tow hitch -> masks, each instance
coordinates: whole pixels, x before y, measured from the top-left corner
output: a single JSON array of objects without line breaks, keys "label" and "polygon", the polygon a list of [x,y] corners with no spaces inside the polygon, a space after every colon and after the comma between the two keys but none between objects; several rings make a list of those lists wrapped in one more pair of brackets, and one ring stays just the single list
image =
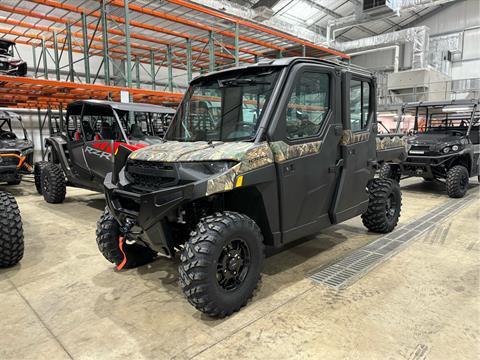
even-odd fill
[{"label": "tow hitch", "polygon": [[121,263],[117,265],[116,269],[119,271],[124,267],[127,262],[127,258],[125,253],[123,249],[123,246],[125,242],[125,239],[128,234],[134,225],[135,221],[131,219],[127,218],[124,226],[120,227],[120,233],[118,241],[119,243],[119,248],[123,256],[123,259]]}]

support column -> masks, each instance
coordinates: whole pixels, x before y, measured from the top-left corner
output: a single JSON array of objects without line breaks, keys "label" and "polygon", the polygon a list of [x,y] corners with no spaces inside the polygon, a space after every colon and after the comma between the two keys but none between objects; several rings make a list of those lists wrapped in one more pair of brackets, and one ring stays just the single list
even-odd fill
[{"label": "support column", "polygon": [[58,39],[58,35],[56,31],[53,31],[53,36],[54,54],[55,70],[56,76],[56,80],[60,80],[60,65],[59,56]]},{"label": "support column", "polygon": [[[135,59],[136,78],[136,87],[139,88],[140,88],[141,81],[140,80],[140,60],[138,56],[136,56]],[[130,78],[131,76],[130,71],[127,72],[130,74]],[[130,81],[131,83],[131,80]]]},{"label": "support column", "polygon": [[36,57],[36,47],[32,45],[32,57],[34,65],[34,75],[35,79],[37,76],[37,72],[38,74],[37,69],[38,69]]},{"label": "support column", "polygon": [[44,142],[43,139],[43,130],[42,121],[41,112],[40,108],[37,108],[38,121],[39,127],[40,146],[41,155],[42,157],[42,161],[45,160]]},{"label": "support column", "polygon": [[193,74],[192,67],[192,61],[193,63],[192,54],[192,42],[190,38],[188,38],[187,41],[187,59],[186,57],[187,65],[187,78],[189,83],[192,79],[192,72]]},{"label": "support column", "polygon": [[44,78],[47,79],[48,79],[48,75],[47,60],[47,50],[45,40],[43,37],[41,41],[42,49],[42,54],[43,66]]},{"label": "support column", "polygon": [[172,52],[171,45],[167,45],[167,56],[168,76],[168,83],[169,91],[172,92],[173,92],[173,75],[172,56]]},{"label": "support column", "polygon": [[74,75],[73,54],[72,38],[71,33],[71,26],[68,22],[66,25],[66,31],[68,50],[68,54],[69,74],[69,81],[74,83],[75,79]]},{"label": "support column", "polygon": [[235,66],[238,67],[239,65],[239,25],[238,23],[235,23],[235,32],[234,45],[235,49],[234,52],[235,62]]},{"label": "support column", "polygon": [[108,25],[106,15],[106,7],[105,0],[101,0],[101,14],[102,34],[103,56],[104,75],[105,77],[104,81],[106,85],[110,85],[110,76],[109,51],[108,34],[107,27]]},{"label": "support column", "polygon": [[156,78],[155,63],[155,59],[154,52],[152,49],[150,52],[150,71],[152,86],[152,90],[156,90],[156,82],[155,84]]},{"label": "support column", "polygon": [[213,31],[210,31],[209,36],[209,71],[211,72],[215,71],[215,57],[214,50],[215,52],[214,39],[214,35]]},{"label": "support column", "polygon": [[88,31],[87,24],[87,18],[85,13],[81,13],[82,27],[83,42],[84,58],[85,80],[87,84],[91,82],[90,70],[89,55],[89,41],[87,31]]},{"label": "support column", "polygon": [[[124,29],[126,48],[126,65],[127,69],[131,69],[131,53],[130,32],[130,28],[129,0],[124,0],[124,14],[125,22]],[[132,77],[130,71],[126,71],[126,75],[127,85],[130,89],[132,86]],[[137,87],[140,87],[139,75],[137,75]],[[137,57],[137,74],[139,74],[139,63]]]}]

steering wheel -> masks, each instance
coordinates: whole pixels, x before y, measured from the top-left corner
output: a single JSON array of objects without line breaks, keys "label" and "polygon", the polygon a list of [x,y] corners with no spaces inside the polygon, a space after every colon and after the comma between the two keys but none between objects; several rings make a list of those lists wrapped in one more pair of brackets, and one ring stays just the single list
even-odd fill
[{"label": "steering wheel", "polygon": [[12,132],[4,132],[0,133],[0,139],[5,140],[12,140],[16,139],[16,135]]},{"label": "steering wheel", "polygon": [[452,134],[455,134],[461,136],[465,135],[466,133],[463,132],[458,130],[450,130]]},{"label": "steering wheel", "polygon": [[242,122],[237,123],[237,126],[241,128],[241,131],[248,131],[252,132],[254,129],[255,128],[255,124],[247,122],[242,121]]}]

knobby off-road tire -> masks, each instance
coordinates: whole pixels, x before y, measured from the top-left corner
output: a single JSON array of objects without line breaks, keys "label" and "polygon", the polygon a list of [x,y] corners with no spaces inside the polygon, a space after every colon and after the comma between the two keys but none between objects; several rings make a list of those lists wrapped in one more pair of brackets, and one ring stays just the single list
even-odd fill
[{"label": "knobby off-road tire", "polygon": [[185,244],[181,254],[179,270],[180,280],[180,286],[188,301],[198,310],[212,317],[222,318],[235,312],[245,305],[253,295],[260,279],[265,257],[263,239],[260,229],[254,221],[245,215],[227,211],[203,218],[192,233],[190,238]]},{"label": "knobby off-road tire", "polygon": [[62,170],[57,164],[50,163],[45,165],[41,172],[41,179],[42,193],[44,198],[46,202],[51,203],[61,203],[64,201],[66,194],[66,185],[65,176]]},{"label": "knobby off-road tire", "polygon": [[18,263],[22,259],[24,252],[24,242],[22,222],[19,209],[15,199],[11,194],[4,192],[0,192],[0,268],[10,267]]},{"label": "knobby off-road tire", "polygon": [[[117,266],[123,261],[124,256],[119,246],[120,225],[106,207],[106,209],[97,222],[96,239],[99,250],[106,259]],[[130,244],[124,243],[123,248],[127,261],[123,267],[125,269],[137,267],[148,263],[154,260],[158,254],[150,248],[136,243]]]},{"label": "knobby off-road tire", "polygon": [[460,165],[456,165],[451,168],[447,173],[446,182],[446,190],[449,197],[454,198],[462,198],[467,191],[469,182],[469,175],[468,171],[466,167]]},{"label": "knobby off-road tire", "polygon": [[398,182],[400,182],[401,174],[398,168],[395,166],[390,165],[385,163],[380,168],[378,172],[379,179],[380,178],[392,179]]},{"label": "knobby off-road tire", "polygon": [[370,231],[380,233],[387,233],[392,231],[396,226],[400,217],[401,207],[401,194],[398,182],[391,179],[373,179],[368,182],[369,198],[369,203],[367,211],[362,216],[363,223]]},{"label": "knobby off-road tire", "polygon": [[34,181],[36,189],[38,193],[38,194],[42,194],[41,175],[41,174],[43,170],[49,163],[48,161],[39,161],[34,164]]}]

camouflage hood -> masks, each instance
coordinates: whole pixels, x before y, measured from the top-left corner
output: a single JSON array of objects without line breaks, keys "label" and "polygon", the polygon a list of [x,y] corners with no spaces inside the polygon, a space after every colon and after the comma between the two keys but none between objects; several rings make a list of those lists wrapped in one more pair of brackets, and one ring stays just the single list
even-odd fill
[{"label": "camouflage hood", "polygon": [[206,142],[186,142],[168,141],[163,143],[157,144],[135,151],[130,155],[130,159],[149,161],[172,162],[207,161],[229,160],[242,161],[251,150],[259,146],[253,143],[247,142],[230,142],[226,143],[220,142],[214,142],[210,144]]}]

